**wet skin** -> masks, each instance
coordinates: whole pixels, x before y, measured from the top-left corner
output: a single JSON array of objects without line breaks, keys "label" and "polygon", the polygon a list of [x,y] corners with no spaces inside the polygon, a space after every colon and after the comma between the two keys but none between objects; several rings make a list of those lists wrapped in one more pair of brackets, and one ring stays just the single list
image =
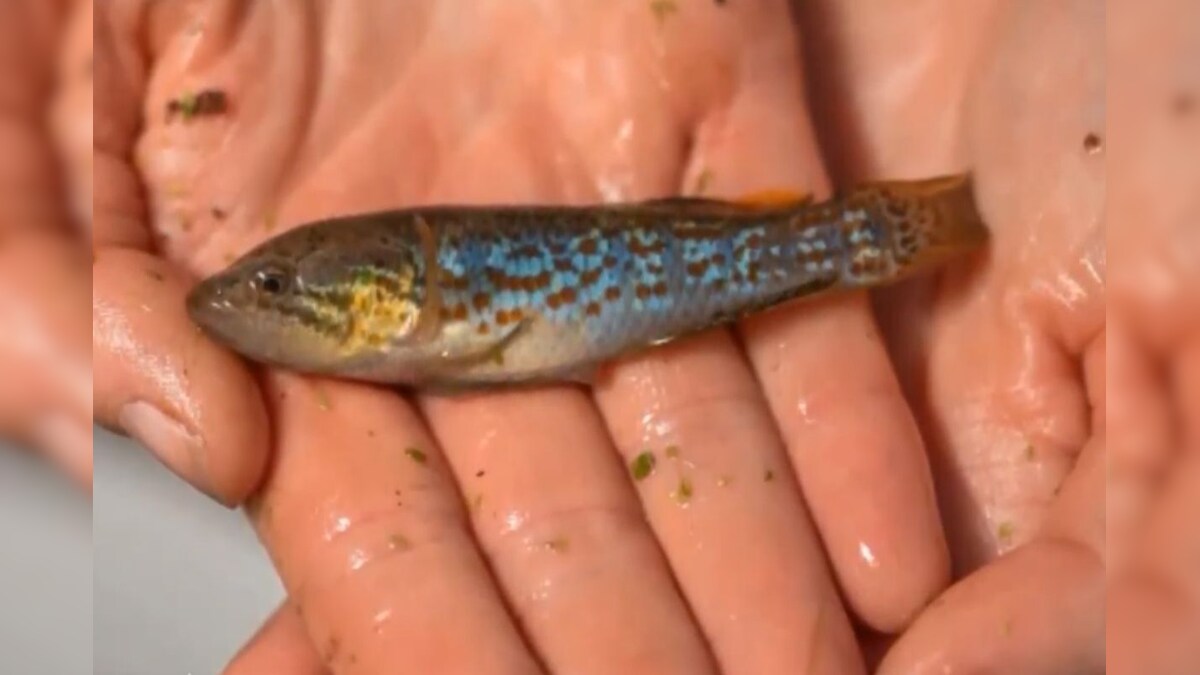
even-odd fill
[{"label": "wet skin", "polygon": [[[833,583],[861,624],[893,635],[921,616],[885,659],[887,673],[972,665],[1050,673],[1102,663],[1099,607],[1104,589],[1105,343],[1102,201],[1107,143],[1102,85],[1103,18],[1085,4],[909,2],[882,10],[848,2],[809,2],[798,16],[811,91],[807,108],[798,91],[791,21],[783,5],[694,7],[663,17],[595,6],[540,18],[543,34],[508,49],[520,9],[490,7],[478,20],[432,3],[383,4],[358,10],[199,2],[204,22],[133,1],[111,3],[111,23],[97,24],[95,184],[93,296],[96,418],[135,435],[189,482],[230,504],[256,493],[251,513],[292,597],[230,670],[360,671],[404,657],[417,668],[495,672],[584,671],[602,658],[631,672],[854,672],[860,657]],[[876,299],[889,345],[927,441],[921,444],[861,296],[747,322],[737,329],[746,357],[722,331],[616,366],[593,399],[557,389],[455,401],[399,398],[368,388],[255,372],[190,329],[181,302],[192,282],[283,227],[340,212],[444,201],[636,199],[695,188],[729,196],[775,184],[823,194],[828,184],[806,117],[811,115],[834,183],[978,167],[985,214],[1000,237],[995,252],[971,268]],[[1115,551],[1148,541],[1116,583],[1109,638],[1114,672],[1135,672],[1153,653],[1195,664],[1184,637],[1197,616],[1194,595],[1155,592],[1196,582],[1169,564],[1194,550],[1195,477],[1194,428],[1164,421],[1195,402],[1194,266],[1149,264],[1184,256],[1177,223],[1195,222],[1194,164],[1170,159],[1196,136],[1175,103],[1121,114],[1154,143],[1116,164],[1131,189],[1112,209],[1128,262],[1156,273],[1126,278],[1109,360],[1126,385],[1108,403],[1119,440],[1123,518],[1107,542]],[[24,233],[52,226],[53,179],[39,177],[3,203],[4,255],[44,263],[0,282],[11,325],[40,326],[84,292],[65,237],[51,238],[52,254]],[[1176,74],[1190,60],[1172,14],[1136,12],[1116,48],[1143,60],[1121,101],[1178,101]],[[84,84],[65,88],[60,141],[76,203],[90,203],[93,158],[79,129],[90,128],[90,73],[91,31],[76,30],[64,53]],[[216,83],[231,93],[229,114],[168,123],[162,114],[179,92]],[[25,118],[1,157],[23,167],[48,162],[50,143]],[[958,584],[922,613],[948,580],[948,562],[922,450],[930,452]],[[0,385],[0,420],[22,420],[29,398],[7,378]],[[651,448],[660,462],[648,478],[631,483],[623,464]],[[0,358],[28,368],[28,353],[2,344]],[[138,62],[135,41],[155,60],[154,77]],[[69,381],[45,397],[71,406]],[[30,93],[41,85],[5,76],[0,81]],[[1159,476],[1171,476],[1169,497],[1155,498]],[[1154,364],[1176,364],[1177,380],[1163,379]],[[77,344],[54,350],[87,359]]]}]

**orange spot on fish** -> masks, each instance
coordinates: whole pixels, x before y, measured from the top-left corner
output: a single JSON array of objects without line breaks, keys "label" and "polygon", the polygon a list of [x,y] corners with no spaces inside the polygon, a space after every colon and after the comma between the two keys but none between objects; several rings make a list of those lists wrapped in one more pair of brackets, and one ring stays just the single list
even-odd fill
[{"label": "orange spot on fish", "polygon": [[585,311],[586,315],[591,316],[599,316],[600,312],[600,307],[599,303],[593,301],[587,304]]},{"label": "orange spot on fish", "polygon": [[747,206],[767,208],[780,207],[799,206],[811,202],[811,195],[794,190],[782,189],[768,189],[742,195],[734,200],[737,203]]},{"label": "orange spot on fish", "polygon": [[489,295],[485,293],[476,293],[472,299],[473,305],[476,309],[481,311],[487,308],[491,304],[491,299]]}]

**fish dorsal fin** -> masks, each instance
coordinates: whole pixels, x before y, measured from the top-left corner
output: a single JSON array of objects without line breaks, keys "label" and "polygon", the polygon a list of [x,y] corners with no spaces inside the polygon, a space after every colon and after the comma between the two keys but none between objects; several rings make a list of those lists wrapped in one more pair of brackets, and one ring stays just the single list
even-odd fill
[{"label": "fish dorsal fin", "polygon": [[767,189],[745,194],[732,201],[742,206],[773,209],[778,208],[793,208],[807,205],[812,202],[812,195],[794,190],[780,189]]},{"label": "fish dorsal fin", "polygon": [[702,208],[722,210],[771,210],[800,207],[812,203],[812,195],[793,190],[771,189],[753,192],[731,199],[722,199],[694,196],[675,196],[651,199],[642,203],[647,205],[668,208]]},{"label": "fish dorsal fin", "polygon": [[672,196],[646,200],[642,203],[646,205],[673,208],[703,207],[712,208],[729,208],[732,203],[717,199],[693,196]]}]

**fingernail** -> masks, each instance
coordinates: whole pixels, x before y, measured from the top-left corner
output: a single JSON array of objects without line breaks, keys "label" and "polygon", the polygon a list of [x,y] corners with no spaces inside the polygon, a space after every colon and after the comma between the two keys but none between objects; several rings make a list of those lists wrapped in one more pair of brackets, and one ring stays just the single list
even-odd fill
[{"label": "fingernail", "polygon": [[214,494],[207,476],[202,469],[204,448],[202,439],[188,431],[182,424],[147,402],[139,401],[124,405],[120,411],[118,421],[126,432],[151,450],[166,467],[197,489],[220,503],[230,506],[226,500]]},{"label": "fingernail", "polygon": [[90,491],[92,484],[92,440],[90,428],[84,428],[70,419],[68,415],[61,413],[51,413],[37,421],[32,428],[33,440],[51,459],[68,472],[75,481]]}]

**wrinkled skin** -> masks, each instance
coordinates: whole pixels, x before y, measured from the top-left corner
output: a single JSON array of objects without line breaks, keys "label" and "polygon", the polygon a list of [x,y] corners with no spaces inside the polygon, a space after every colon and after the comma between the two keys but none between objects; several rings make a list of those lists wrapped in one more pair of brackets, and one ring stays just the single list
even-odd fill
[{"label": "wrinkled skin", "polygon": [[[853,672],[864,668],[847,616],[861,624],[868,661],[883,652],[881,672],[1099,672],[1103,667],[1104,553],[1111,555],[1108,648],[1112,672],[1180,671],[1195,661],[1197,609],[1195,428],[1171,419],[1196,419],[1195,263],[1180,239],[1200,214],[1184,142],[1196,147],[1197,125],[1177,104],[1173,126],[1160,124],[1183,63],[1200,63],[1161,29],[1188,24],[1167,13],[1132,11],[1109,51],[1142,60],[1108,114],[1151,142],[1106,146],[1103,14],[1088,3],[895,3],[891,9],[825,0],[797,12],[810,104],[796,90],[801,65],[787,8],[778,3],[687,4],[659,24],[643,8],[596,2],[570,11],[534,3],[359,3],[359,14],[298,3],[198,2],[199,27],[180,3],[153,11],[133,0],[110,3],[98,18],[93,297],[97,418],[136,436],[185,479],[229,505],[255,494],[250,512],[292,598],[232,664],[229,672],[381,672],[401,660],[417,672]],[[188,327],[179,302],[190,281],[281,227],[344,210],[438,201],[635,199],[690,188],[705,173],[710,193],[729,195],[773,185],[821,192],[859,178],[927,175],[973,165],[996,244],[985,260],[874,298],[887,344],[927,442],[920,443],[863,297],[787,309],[740,327],[746,359],[719,333],[619,364],[591,399],[572,389],[412,401],[374,389],[253,372]],[[225,86],[234,104],[229,118],[164,124],[164,103],[184,86]],[[1109,215],[1129,273],[1115,276],[1112,343],[1106,333],[1103,205],[1106,157],[1119,153]],[[684,469],[664,461],[653,477],[631,485],[620,461],[674,443]],[[956,581],[947,591],[949,566],[923,456],[930,455]],[[682,469],[696,487],[686,509],[671,498]],[[91,192],[62,133],[77,195]],[[1108,412],[1118,439],[1111,462],[1104,455]],[[1119,381],[1109,402],[1103,385],[1110,365]],[[1104,473],[1112,479],[1106,542]],[[427,452],[423,465],[401,451],[413,445]],[[48,314],[61,293],[33,305]]]}]

